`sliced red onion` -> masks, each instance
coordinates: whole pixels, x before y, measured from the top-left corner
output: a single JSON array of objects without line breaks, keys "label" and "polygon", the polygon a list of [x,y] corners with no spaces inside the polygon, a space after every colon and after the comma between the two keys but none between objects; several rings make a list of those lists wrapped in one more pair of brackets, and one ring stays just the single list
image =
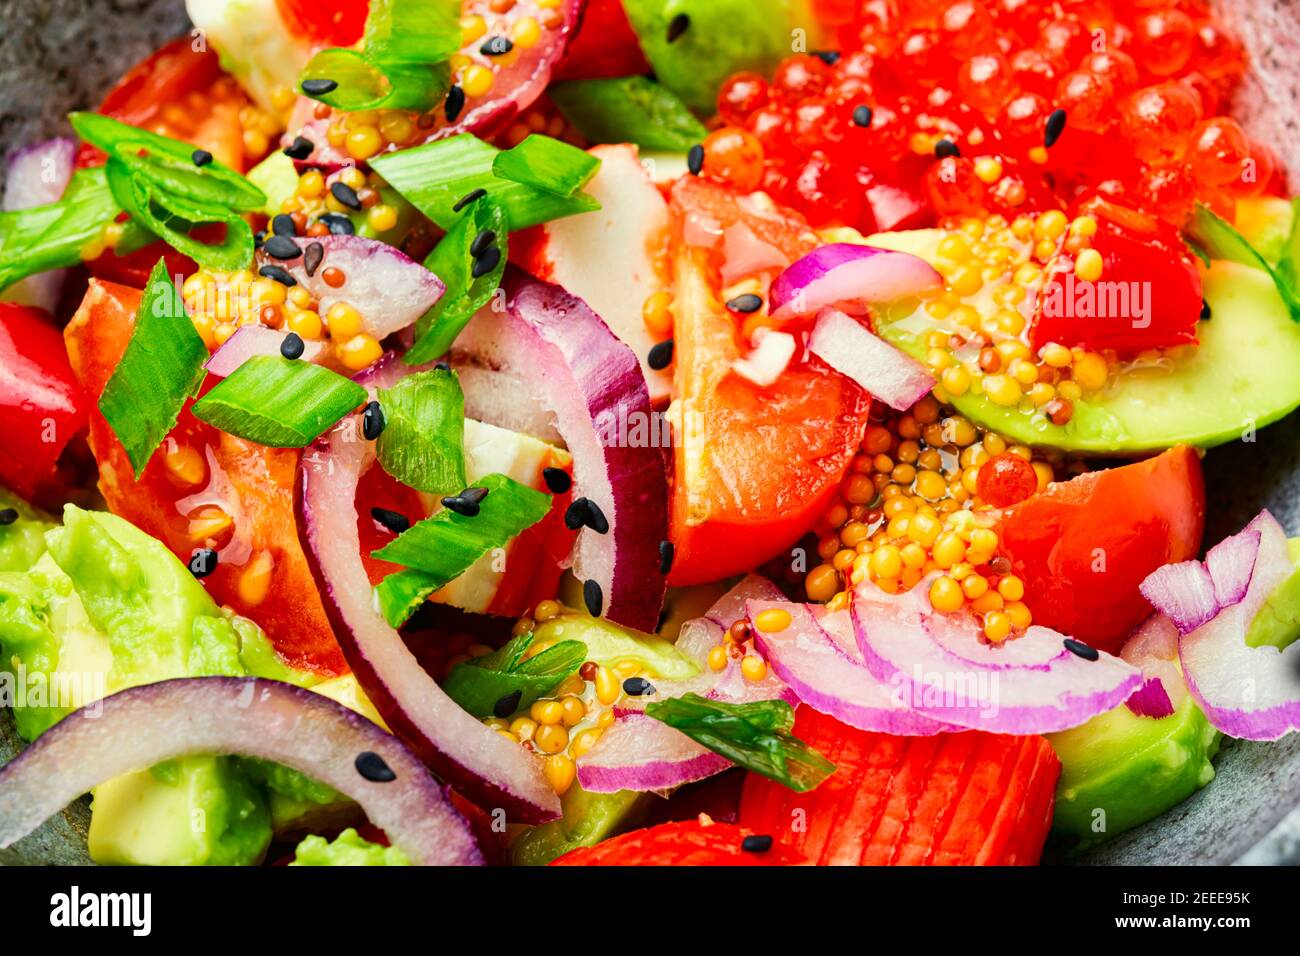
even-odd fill
[{"label": "sliced red onion", "polygon": [[502,282],[507,308],[497,312],[492,304],[480,311],[459,338],[456,349],[482,366],[503,371],[525,383],[534,400],[554,415],[556,428],[573,457],[574,495],[594,502],[608,522],[607,534],[583,527],[575,550],[574,573],[599,591],[599,614],[619,624],[643,631],[655,630],[665,591],[665,576],[659,571],[659,543],[667,538],[667,477],[663,451],[664,430],[661,418],[653,413],[638,359],[582,300],[511,267]]},{"label": "sliced red onion", "polygon": [[1124,703],[1137,716],[1160,719],[1171,715],[1176,711],[1161,678],[1149,677],[1144,679],[1142,686]]},{"label": "sliced red onion", "polygon": [[922,258],[907,253],[848,243],[833,243],[821,246],[796,261],[778,276],[772,286],[769,297],[770,312],[775,319],[787,319],[815,315],[825,307],[854,302],[878,303],[889,302],[941,286],[944,281],[939,273]]},{"label": "sliced red onion", "polygon": [[[1188,693],[1178,662],[1179,633],[1174,624],[1162,614],[1154,614],[1133,632],[1121,650],[1121,658],[1141,670],[1144,676],[1144,687],[1126,702],[1130,709],[1141,716],[1162,717],[1174,713]],[[1159,684],[1159,692],[1153,688],[1152,684]]]},{"label": "sliced red onion", "polygon": [[465,412],[467,417],[538,438],[556,445],[563,445],[564,441],[556,427],[555,414],[540,404],[527,379],[510,371],[475,364],[479,359],[455,347],[448,357],[458,376],[465,399]]},{"label": "sliced red onion", "polygon": [[[216,377],[226,377],[252,357],[280,355],[282,346],[289,332],[259,326],[242,326],[215,352],[204,366],[206,371]],[[323,342],[304,339],[301,360],[310,363],[320,356],[324,348]]]},{"label": "sliced red onion", "polygon": [[1188,633],[1210,620],[1218,613],[1220,605],[1216,598],[1214,582],[1205,565],[1198,561],[1190,560],[1162,566],[1148,576],[1139,586],[1140,592],[1157,610],[1167,616],[1182,634]]},{"label": "sliced red onion", "polygon": [[858,590],[851,606],[856,637],[867,668],[877,680],[902,693],[902,701],[926,717],[974,729],[1011,734],[1039,734],[1069,729],[1125,701],[1143,682],[1138,669],[1104,652],[1091,661],[1068,650],[1061,633],[1033,625],[1023,635],[996,645],[984,642],[971,615],[933,613],[928,606],[928,581],[923,581],[903,596],[888,596],[872,586]]},{"label": "sliced red onion", "polygon": [[[908,736],[927,736],[946,731],[963,729],[921,715],[908,706],[897,693],[877,682],[864,665],[853,636],[852,622],[848,610],[819,614],[812,606],[781,601],[749,601],[748,606],[749,622],[754,626],[755,642],[777,675],[790,686],[804,704],[860,730]],[[754,623],[758,614],[769,608],[781,608],[791,615],[790,625],[780,631],[764,632]]]},{"label": "sliced red onion", "polygon": [[314,115],[318,102],[306,96],[298,96],[287,126],[287,130],[281,139],[281,148],[289,148],[300,136],[312,145],[312,151],[303,159],[294,159],[295,168],[300,172],[309,169],[318,169],[327,176],[347,166],[355,166],[355,161],[341,149],[331,145],[328,136],[331,118],[316,119]]},{"label": "sliced red onion", "polygon": [[467,823],[415,755],[397,739],[366,718],[325,697],[285,683],[253,678],[204,677],[170,680],[126,689],[67,716],[0,770],[0,848],[6,848],[38,827],[42,822],[102,782],[176,758],[207,754],[251,756],[283,764],[331,787],[358,802],[368,817],[414,863],[422,865],[482,865],[483,858]]},{"label": "sliced red onion", "polygon": [[[257,254],[257,265],[277,265],[286,269],[319,303],[319,312],[324,316],[335,303],[343,302],[352,306],[362,315],[362,330],[380,340],[411,325],[431,308],[445,292],[445,285],[439,277],[392,246],[376,240],[354,235],[330,235],[318,238],[297,238],[293,240],[303,254],[291,260],[281,260],[270,256],[264,246]],[[323,256],[307,274],[307,250],[317,243],[323,248]],[[326,269],[336,269],[343,280],[336,285],[325,280]]]},{"label": "sliced red onion", "polygon": [[1246,531],[1227,538],[1210,548],[1206,555],[1205,566],[1213,584],[1217,603],[1223,608],[1239,603],[1245,596],[1250,585],[1259,548],[1259,534],[1253,531]]},{"label": "sliced red onion", "polygon": [[624,715],[606,730],[594,746],[577,760],[577,778],[584,791],[610,793],[622,790],[647,791],[663,791],[707,778],[733,766],[730,761],[700,745],[689,737],[659,720],[640,713],[630,713]]},{"label": "sliced red onion", "polygon": [[809,350],[835,369],[896,410],[905,411],[930,392],[936,382],[927,367],[876,336],[857,320],[834,308],[826,308],[820,312],[809,341]]},{"label": "sliced red onion", "polygon": [[756,346],[744,359],[737,359],[732,362],[732,370],[754,384],[764,388],[774,383],[787,368],[796,351],[796,342],[793,336],[788,333],[765,329],[760,329],[761,335],[756,338]]},{"label": "sliced red onion", "polygon": [[[1271,594],[1294,570],[1283,529],[1268,511],[1262,511],[1243,531],[1222,543],[1220,555],[1232,555],[1251,568],[1250,582],[1240,601],[1223,608],[1213,619],[1180,639],[1179,652],[1187,687],[1213,725],[1229,736],[1254,740],[1272,740],[1300,727],[1300,641],[1282,650],[1270,645],[1250,647],[1244,641],[1251,622]],[[1231,593],[1232,581],[1225,581],[1225,593]]]},{"label": "sliced red onion", "polygon": [[[77,147],[73,139],[55,138],[16,151],[9,157],[3,201],[3,211],[20,210],[53,203],[60,199],[72,177]],[[5,300],[53,311],[57,307],[67,270],[60,269],[32,275],[10,286],[2,295]]]},{"label": "sliced red onion", "polygon": [[[504,808],[516,823],[540,823],[560,816],[560,805],[536,758],[476,720],[440,689],[375,606],[372,587],[361,560],[355,501],[359,480],[374,459],[374,444],[361,439],[356,422],[350,416],[304,451],[299,472],[297,498],[299,535],[328,617],[348,663],[386,722],[436,773],[481,807]],[[391,355],[356,378],[372,392],[392,386],[408,370]]]}]

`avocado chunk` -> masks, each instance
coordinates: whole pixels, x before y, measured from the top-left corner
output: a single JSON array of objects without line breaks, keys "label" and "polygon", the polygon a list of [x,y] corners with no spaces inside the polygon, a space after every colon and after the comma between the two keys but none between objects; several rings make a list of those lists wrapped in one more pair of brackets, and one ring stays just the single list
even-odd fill
[{"label": "avocado chunk", "polygon": [[639,823],[654,796],[645,792],[621,791],[610,793],[587,793],[575,781],[561,798],[563,818],[524,831],[511,845],[511,861],[516,866],[543,866],[573,849],[593,845]]},{"label": "avocado chunk", "polygon": [[586,659],[607,667],[634,663],[655,676],[668,680],[684,680],[699,674],[700,666],[661,637],[636,631],[585,614],[565,613],[540,625],[534,630],[535,641],[547,645],[564,640],[582,641],[587,647]]},{"label": "avocado chunk", "polygon": [[1185,695],[1174,713],[1159,720],[1136,715],[1123,704],[1069,731],[1047,735],[1062,764],[1053,823],[1054,830],[1076,839],[1078,850],[1094,845],[1162,814],[1210,782],[1215,777],[1211,759],[1218,750],[1219,736],[1189,695]]},{"label": "avocado chunk", "polygon": [[365,840],[353,827],[343,830],[332,842],[316,835],[308,836],[298,846],[290,866],[410,866],[409,859],[398,847],[384,846]]},{"label": "avocado chunk", "polygon": [[[294,161],[278,149],[273,151],[247,174],[247,178],[265,194],[267,201],[260,211],[271,218],[282,212],[284,201],[293,197],[298,181],[298,173]],[[378,239],[392,245],[398,245],[415,223],[417,216],[414,207],[392,188],[386,185],[379,188],[380,201],[396,210],[398,219],[392,228],[378,232],[372,225],[366,211],[350,211],[345,214],[351,220],[355,234],[367,238]]]},{"label": "avocado chunk", "polygon": [[[1096,454],[1125,454],[1159,450],[1181,444],[1208,447],[1236,440],[1283,417],[1300,405],[1300,332],[1267,273],[1234,263],[1214,260],[1204,280],[1204,295],[1213,317],[1197,325],[1199,345],[1162,366],[1126,370],[1113,392],[1075,403],[1074,416],[1066,426],[1054,426],[1044,415],[998,405],[971,391],[951,401],[962,414],[1014,442]],[[934,329],[932,320],[912,303],[899,303],[877,313],[876,332],[918,360],[926,357],[926,333]],[[868,244],[912,253],[936,263],[939,230],[917,230],[868,236]]]},{"label": "avocado chunk", "polygon": [[8,525],[0,525],[0,572],[25,571],[35,564],[45,550],[44,535],[53,525],[53,520],[0,487],[0,510],[11,509],[17,513],[17,519]]},{"label": "avocado chunk", "polygon": [[1269,597],[1253,619],[1244,640],[1248,646],[1255,647],[1269,644],[1283,650],[1300,637],[1300,538],[1288,539],[1288,551],[1295,567],[1291,575],[1281,583]]},{"label": "avocado chunk", "polygon": [[677,94],[689,106],[706,116],[715,112],[717,92],[727,77],[739,70],[753,70],[767,75],[792,50],[792,44],[801,36],[810,52],[822,41],[820,36],[808,36],[808,30],[817,30],[818,20],[811,14],[806,0],[623,0],[626,15],[659,82]]}]

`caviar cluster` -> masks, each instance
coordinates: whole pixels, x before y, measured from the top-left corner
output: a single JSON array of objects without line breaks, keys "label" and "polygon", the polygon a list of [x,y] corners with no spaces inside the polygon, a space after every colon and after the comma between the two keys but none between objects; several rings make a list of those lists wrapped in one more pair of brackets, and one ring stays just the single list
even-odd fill
[{"label": "caviar cluster", "polygon": [[869,232],[927,225],[937,217],[997,212],[1008,216],[1060,206],[1075,215],[1081,203],[1095,195],[1179,225],[1198,199],[1231,219],[1236,200],[1268,189],[1276,167],[1269,152],[1220,111],[1244,72],[1242,51],[1201,0],[1129,2],[1014,0],[862,0],[823,4],[838,18],[841,53],[795,55],[780,64],[770,82],[753,72],[731,76],[718,97],[722,124],[705,144],[704,172],[746,189],[759,187],[808,216],[815,226],[841,223]]}]

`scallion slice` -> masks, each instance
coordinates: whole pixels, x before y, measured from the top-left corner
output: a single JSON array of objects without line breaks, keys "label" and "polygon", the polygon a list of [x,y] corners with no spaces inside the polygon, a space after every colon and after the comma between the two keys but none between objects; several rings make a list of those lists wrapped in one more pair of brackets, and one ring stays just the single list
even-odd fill
[{"label": "scallion slice", "polygon": [[705,138],[708,131],[675,94],[647,77],[629,76],[620,78],[581,80],[558,84],[548,89],[548,94],[565,117],[589,140],[596,143],[633,143],[646,149],[685,152]]},{"label": "scallion slice", "polygon": [[464,450],[464,397],[454,372],[442,368],[408,374],[391,389],[379,389],[378,397],[386,426],[377,441],[376,451],[381,465],[387,473],[407,486],[432,494],[451,495],[465,488]]},{"label": "scallion slice", "polygon": [[503,700],[511,700],[517,692],[519,697],[513,700],[515,711],[526,709],[539,698],[549,694],[585,662],[588,648],[582,641],[564,640],[525,660],[524,655],[536,639],[531,632],[514,638],[496,652],[456,665],[441,688],[467,711],[477,717],[492,717]]},{"label": "scallion slice", "polygon": [[511,149],[498,153],[493,161],[493,172],[497,177],[567,198],[572,197],[591,180],[600,167],[600,160],[585,151],[555,139],[533,133]]}]

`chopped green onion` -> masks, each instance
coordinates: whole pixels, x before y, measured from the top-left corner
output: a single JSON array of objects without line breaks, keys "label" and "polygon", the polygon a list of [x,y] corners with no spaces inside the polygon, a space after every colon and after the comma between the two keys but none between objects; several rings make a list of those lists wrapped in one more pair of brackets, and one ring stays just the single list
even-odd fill
[{"label": "chopped green onion", "polygon": [[515,147],[497,154],[493,162],[493,172],[497,177],[568,198],[573,196],[593,178],[601,164],[600,160],[585,151],[546,136],[531,134]]},{"label": "chopped green onion", "polygon": [[175,425],[186,399],[194,395],[202,382],[208,352],[186,312],[179,292],[167,270],[165,260],[160,259],[153,269],[136,315],[130,340],[120,362],[109,379],[98,402],[98,408],[124,448],[138,480],[156,448]]},{"label": "chopped green onion", "polygon": [[673,727],[707,748],[740,766],[781,783],[793,790],[803,792],[813,789],[835,771],[835,766],[817,751],[791,735],[794,722],[793,708],[784,701],[774,700],[737,704],[708,699],[692,692],[682,696],[648,704],[644,713]]},{"label": "chopped green onion", "polygon": [[[414,342],[402,360],[411,365],[424,364],[443,355],[476,312],[489,301],[500,285],[507,259],[507,219],[501,207],[491,196],[478,199],[458,218],[424,263],[425,267],[440,277],[447,286],[443,296],[416,324]],[[485,231],[495,233],[499,256],[495,268],[477,278],[472,275],[477,260],[470,251],[474,240]]]},{"label": "chopped green onion", "polygon": [[500,150],[468,134],[461,134],[447,139],[375,157],[370,162],[371,167],[415,207],[444,229],[450,229],[460,216],[457,206],[464,197],[482,188],[503,208],[511,231],[553,220],[599,209],[599,203],[589,195],[579,192],[569,197],[499,177],[492,170]]},{"label": "chopped green onion", "polygon": [[372,552],[372,557],[404,566],[407,570],[386,576],[375,589],[380,607],[392,627],[400,626],[428,596],[463,573],[487,553],[506,544],[513,537],[542,519],[550,508],[550,497],[503,475],[495,474],[484,478],[476,484],[488,490],[477,515],[468,517],[446,509],[414,525],[383,548]]},{"label": "chopped green onion", "polygon": [[633,143],[646,149],[685,152],[705,138],[707,130],[676,95],[666,88],[642,75],[618,78],[581,80],[559,84],[550,88],[548,94],[564,116],[589,140],[596,143]]},{"label": "chopped green onion", "polygon": [[1291,289],[1300,288],[1300,198],[1295,198],[1291,204],[1292,214],[1290,231],[1282,248],[1276,270]]},{"label": "chopped green onion", "polygon": [[271,447],[301,448],[309,444],[341,419],[366,401],[366,389],[349,379],[318,365],[274,356],[251,357],[194,404],[192,411],[196,417],[228,433]]},{"label": "chopped green onion", "polygon": [[[1191,242],[1198,246],[1211,258],[1224,259],[1264,271],[1271,277],[1280,295],[1295,321],[1300,321],[1300,294],[1295,283],[1295,264],[1273,266],[1228,222],[1205,205],[1198,202],[1188,229]],[[1293,222],[1292,233],[1283,256],[1283,262],[1287,262],[1300,248],[1300,239]]]},{"label": "chopped green onion", "polygon": [[409,374],[390,389],[378,391],[378,397],[386,426],[378,438],[376,450],[381,465],[387,473],[409,487],[439,495],[453,495],[465,487],[464,452],[464,397],[454,372],[441,368]]},{"label": "chopped green onion", "polygon": [[498,702],[518,692],[520,696],[513,710],[526,709],[538,699],[549,694],[585,662],[587,651],[586,645],[577,640],[564,640],[530,658],[524,659],[524,655],[536,638],[530,632],[514,638],[500,649],[490,654],[457,665],[442,685],[442,689],[468,712],[479,718],[493,716]]}]

